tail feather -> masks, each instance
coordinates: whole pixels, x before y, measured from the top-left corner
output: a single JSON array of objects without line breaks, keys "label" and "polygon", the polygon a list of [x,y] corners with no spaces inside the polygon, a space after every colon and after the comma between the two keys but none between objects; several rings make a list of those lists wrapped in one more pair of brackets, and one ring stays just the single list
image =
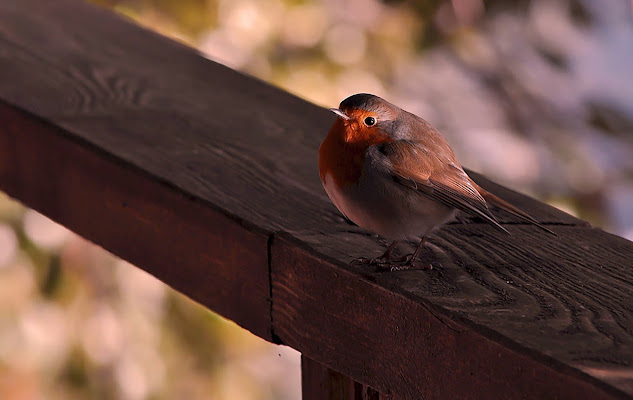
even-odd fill
[{"label": "tail feather", "polygon": [[523,221],[528,222],[553,235],[558,237],[558,235],[545,227],[532,217],[526,213],[514,206],[494,195],[488,192],[479,186],[475,184],[476,188],[487,203],[491,204],[517,217]]}]

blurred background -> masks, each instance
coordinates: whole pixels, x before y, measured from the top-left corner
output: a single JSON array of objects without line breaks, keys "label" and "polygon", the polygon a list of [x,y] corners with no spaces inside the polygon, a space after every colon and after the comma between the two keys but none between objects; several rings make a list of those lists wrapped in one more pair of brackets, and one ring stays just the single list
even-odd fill
[{"label": "blurred background", "polygon": [[[199,49],[204,56],[245,72],[323,106],[334,107],[346,96],[359,92],[375,93],[430,121],[444,133],[464,165],[516,190],[523,191],[618,235],[633,239],[633,0],[431,0],[425,1],[317,0],[91,0],[153,30]],[[269,344],[172,291],[154,278],[87,242],[35,212],[0,195],[0,399],[298,399],[300,394],[299,354],[290,349]]]}]

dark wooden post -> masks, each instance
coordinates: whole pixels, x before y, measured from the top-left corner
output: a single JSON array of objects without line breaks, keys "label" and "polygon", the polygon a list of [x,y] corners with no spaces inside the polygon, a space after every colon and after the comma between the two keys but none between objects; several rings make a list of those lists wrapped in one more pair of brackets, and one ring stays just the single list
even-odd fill
[{"label": "dark wooden post", "polygon": [[356,382],[351,378],[329,368],[303,355],[301,359],[302,377],[302,400],[388,400],[389,398],[366,385]]}]

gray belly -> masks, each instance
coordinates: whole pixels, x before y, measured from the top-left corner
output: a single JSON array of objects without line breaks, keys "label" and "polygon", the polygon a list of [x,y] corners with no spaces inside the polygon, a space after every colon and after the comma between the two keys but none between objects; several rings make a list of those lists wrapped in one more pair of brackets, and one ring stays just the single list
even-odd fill
[{"label": "gray belly", "polygon": [[400,184],[394,181],[388,176],[380,175],[380,171],[366,171],[356,185],[348,186],[339,190],[326,176],[325,188],[334,203],[342,213],[359,226],[391,239],[418,239],[428,231],[446,222],[454,217],[455,210],[429,199],[422,194]]}]

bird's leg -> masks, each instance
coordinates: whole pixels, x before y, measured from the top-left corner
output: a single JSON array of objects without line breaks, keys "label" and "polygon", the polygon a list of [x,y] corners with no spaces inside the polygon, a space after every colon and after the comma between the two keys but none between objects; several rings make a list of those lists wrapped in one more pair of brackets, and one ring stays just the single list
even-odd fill
[{"label": "bird's leg", "polygon": [[376,260],[380,259],[385,261],[387,262],[391,260],[391,254],[397,245],[398,241],[396,240],[394,240],[388,247],[383,255],[377,258]]},{"label": "bird's leg", "polygon": [[415,251],[412,255],[409,261],[417,259],[421,250],[425,244],[427,240],[428,236],[424,236],[421,240],[417,247]]},{"label": "bird's leg", "polygon": [[385,268],[391,271],[399,271],[411,269],[420,269],[429,270],[433,268],[431,264],[420,264],[416,263],[417,259],[429,236],[433,229],[434,228],[429,228],[420,241],[414,253],[409,256],[405,256],[405,257],[402,261],[406,260],[406,262],[400,265],[392,265]]},{"label": "bird's leg", "polygon": [[363,257],[358,258],[352,261],[350,265],[362,264],[371,265],[376,265],[387,264],[391,262],[391,255],[396,246],[398,242],[397,240],[394,240],[388,247],[384,253],[380,256],[376,258],[371,259]]}]

